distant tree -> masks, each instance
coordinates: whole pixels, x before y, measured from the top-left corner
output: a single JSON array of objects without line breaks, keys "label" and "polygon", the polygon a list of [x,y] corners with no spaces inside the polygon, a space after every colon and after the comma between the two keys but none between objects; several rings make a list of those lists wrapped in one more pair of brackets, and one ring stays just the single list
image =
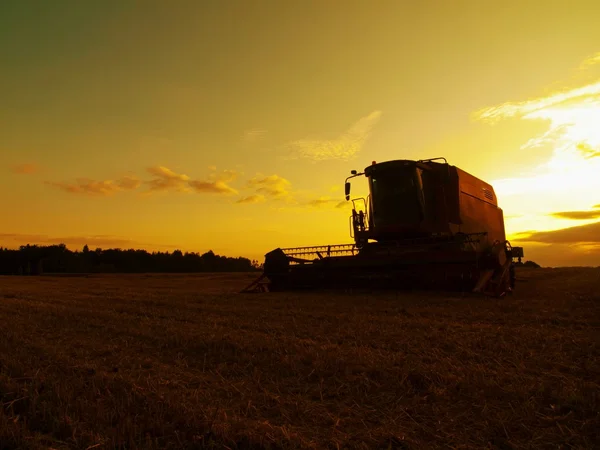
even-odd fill
[{"label": "distant tree", "polygon": [[22,246],[17,250],[12,250],[0,248],[0,274],[40,274],[44,272],[56,273],[77,272],[121,272],[125,273],[156,272],[235,272],[258,271],[262,266],[256,261],[241,257],[235,258],[216,255],[212,250],[202,254],[191,252],[184,253],[178,249],[172,252],[149,252],[145,250],[125,249],[105,249],[97,248],[91,252],[86,244],[81,252],[72,252],[63,244],[47,246],[41,246],[28,244]]}]

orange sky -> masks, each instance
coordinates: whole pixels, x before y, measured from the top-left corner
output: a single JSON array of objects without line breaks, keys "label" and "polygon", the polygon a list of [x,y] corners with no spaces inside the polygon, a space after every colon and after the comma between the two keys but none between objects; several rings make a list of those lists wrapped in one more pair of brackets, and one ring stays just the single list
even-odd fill
[{"label": "orange sky", "polygon": [[[277,247],[350,242],[348,225],[349,205],[343,202],[343,182],[351,169],[361,170],[373,160],[441,157],[495,185],[513,245],[524,245],[527,257],[543,265],[600,265],[600,30],[598,1],[460,2],[243,2],[123,2],[9,1],[0,3],[0,196],[5,214],[0,215],[0,246],[14,247],[26,243],[66,243],[70,248],[115,246],[207,252],[262,259],[265,252]],[[353,194],[360,193],[361,178],[353,183]]]}]

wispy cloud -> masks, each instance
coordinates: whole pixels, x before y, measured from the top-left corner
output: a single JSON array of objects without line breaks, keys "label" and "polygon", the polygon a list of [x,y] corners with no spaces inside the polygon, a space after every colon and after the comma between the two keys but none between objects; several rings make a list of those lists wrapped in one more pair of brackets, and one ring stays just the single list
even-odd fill
[{"label": "wispy cloud", "polygon": [[588,70],[589,77],[569,81],[567,87],[552,92],[547,95],[522,101],[512,101],[482,109],[473,114],[476,120],[491,124],[508,119],[546,123],[547,127],[544,131],[532,137],[520,147],[525,151],[536,148],[538,152],[547,151],[547,159],[531,169],[527,176],[495,180],[491,180],[499,197],[503,198],[511,213],[521,213],[527,216],[511,222],[529,227],[539,221],[542,228],[560,227],[565,220],[585,220],[600,217],[594,212],[583,211],[594,200],[594,196],[600,189],[600,128],[597,121],[600,116],[600,79],[589,69],[600,62],[600,54],[595,54],[581,65]]},{"label": "wispy cloud", "polygon": [[149,186],[150,191],[166,191],[187,192],[191,191],[188,184],[190,177],[184,174],[179,174],[164,166],[155,166],[147,168],[147,172],[155,177],[145,183]]},{"label": "wispy cloud", "polygon": [[600,64],[600,52],[597,53],[589,57],[582,62],[579,68],[585,70],[596,64]]},{"label": "wispy cloud", "polygon": [[[600,82],[590,84],[576,88],[566,89],[560,92],[556,92],[548,96],[519,102],[509,102],[496,106],[481,109],[475,113],[475,117],[486,121],[494,123],[507,117],[518,117],[534,119],[535,118],[552,119],[551,113],[557,113],[556,109],[549,108],[560,106],[572,106],[575,100],[595,98],[600,92]],[[568,119],[573,117],[564,110],[559,110],[559,112],[564,112],[563,116],[558,115],[559,125],[569,125]]]},{"label": "wispy cloud", "polygon": [[[554,158],[566,159],[566,153],[573,155],[589,155],[600,151],[600,129],[597,125],[600,109],[600,80],[577,87],[567,88],[546,96],[519,102],[507,102],[503,104],[482,109],[475,113],[475,118],[490,123],[494,123],[506,118],[518,118],[528,120],[543,120],[549,122],[549,127],[544,133],[529,140],[522,148],[538,147],[548,143],[552,145],[556,153]],[[600,52],[584,62],[583,66],[588,67],[600,61]]]},{"label": "wispy cloud", "polygon": [[38,164],[32,163],[24,163],[11,167],[11,172],[15,174],[26,175],[34,174],[39,172],[40,168]]},{"label": "wispy cloud", "polygon": [[228,194],[238,194],[238,191],[228,184],[234,181],[238,176],[237,172],[229,170],[225,170],[220,173],[211,173],[208,180],[193,180],[189,181],[189,185],[197,192],[207,193]]},{"label": "wispy cloud", "polygon": [[150,192],[161,191],[189,192],[222,194],[237,194],[237,190],[230,186],[229,183],[235,180],[238,175],[237,171],[225,170],[217,174],[215,166],[210,167],[211,172],[207,180],[195,179],[191,179],[188,175],[177,173],[167,167],[161,166],[156,166],[146,169],[155,177],[146,183],[150,186]]},{"label": "wispy cloud", "polygon": [[236,203],[241,204],[249,204],[262,203],[266,202],[266,198],[264,195],[258,194],[254,194],[242,198],[236,201]]},{"label": "wispy cloud", "polygon": [[589,266],[596,267],[600,266],[600,244],[594,243],[584,244],[562,243],[538,243],[530,241],[526,241],[517,243],[513,242],[513,245],[525,245],[525,260],[535,261],[545,267],[584,266]]},{"label": "wispy cloud", "polygon": [[588,211],[567,211],[557,212],[551,213],[551,215],[558,218],[562,218],[576,220],[589,220],[591,219],[600,218],[600,210],[592,210]]},{"label": "wispy cloud", "polygon": [[96,180],[85,178],[79,178],[72,182],[62,182],[46,181],[45,184],[52,186],[68,193],[95,196],[109,196],[121,191],[136,190],[142,182],[134,176],[125,176],[116,180]]},{"label": "wispy cloud", "polygon": [[230,170],[224,170],[216,173],[216,168],[211,169],[212,173],[204,180],[191,178],[185,174],[178,173],[165,166],[154,166],[147,168],[147,172],[154,177],[144,181],[133,175],[127,175],[114,180],[97,180],[86,178],[78,178],[73,182],[64,182],[48,181],[44,183],[69,193],[96,196],[109,196],[122,191],[132,191],[137,189],[142,185],[146,185],[149,189],[141,194],[145,196],[158,192],[165,192],[169,191],[191,193],[191,192],[225,194],[238,194],[237,190],[228,185],[238,177],[238,172]]},{"label": "wispy cloud", "polygon": [[141,184],[141,180],[139,179],[135,176],[131,175],[127,175],[127,176],[122,177],[116,181],[117,187],[118,185],[120,189],[125,190],[134,190],[138,188]]},{"label": "wispy cloud", "polygon": [[[294,189],[291,182],[287,179],[279,175],[275,174],[269,175],[258,174],[248,181],[245,188],[255,192],[239,199],[236,203],[245,204],[272,202],[278,209],[299,211],[308,208],[336,210],[348,207],[348,202],[341,200],[343,199],[329,196],[319,196],[312,191]],[[338,187],[330,191],[337,191]]]},{"label": "wispy cloud", "polygon": [[600,156],[600,148],[592,148],[589,144],[585,143],[581,142],[583,143],[578,143],[576,147],[581,153],[584,158],[588,159]]},{"label": "wispy cloud", "polygon": [[529,242],[571,244],[581,244],[600,243],[600,222],[594,222],[594,223],[566,228],[549,231],[531,231],[526,233],[522,233],[516,240],[524,242]]},{"label": "wispy cloud", "polygon": [[356,156],[362,149],[364,145],[381,116],[381,111],[373,111],[368,116],[363,117],[353,124],[350,128],[335,139],[329,139],[307,138],[294,141],[288,144],[288,147],[291,151],[293,157],[298,157],[307,158],[315,161],[332,160],[349,160]]},{"label": "wispy cloud", "polygon": [[190,180],[189,185],[197,192],[202,192],[216,194],[237,194],[238,191],[227,184],[235,179],[235,177],[223,176],[223,178],[212,179],[207,181],[201,180]]},{"label": "wispy cloud", "polygon": [[210,193],[229,194],[237,194],[237,190],[234,189],[226,184],[226,182],[220,181],[213,181],[193,180],[188,183],[196,192]]},{"label": "wispy cloud", "polygon": [[600,127],[596,124],[600,115],[600,80],[594,83],[579,87],[561,91],[548,96],[521,102],[508,102],[501,105],[483,109],[476,113],[475,117],[486,122],[493,123],[506,118],[518,118],[528,120],[546,120],[549,124],[549,128],[544,133],[531,139],[524,145],[523,150],[549,144],[554,148],[553,158],[549,166],[555,168],[575,163],[577,158],[596,156],[600,151]]},{"label": "wispy cloud", "polygon": [[302,213],[308,210],[327,212],[338,212],[344,214],[348,214],[351,209],[352,203],[326,196],[318,196],[313,193],[306,193],[295,195],[293,202],[287,202],[283,204],[278,204],[274,205],[275,209],[289,212]]},{"label": "wispy cloud", "polygon": [[285,178],[275,174],[267,176],[260,174],[249,180],[247,184],[248,187],[254,189],[257,193],[265,195],[267,197],[274,199],[288,199],[291,195],[290,191],[291,187],[291,182]]},{"label": "wispy cloud", "polygon": [[271,202],[290,204],[296,203],[295,197],[296,193],[292,191],[292,183],[287,179],[277,174],[267,175],[259,173],[246,182],[245,190],[251,192],[235,202],[239,204],[253,204]]},{"label": "wispy cloud", "polygon": [[348,207],[349,202],[333,199],[327,196],[324,196],[306,201],[305,203],[307,206],[319,208],[335,208],[340,209]]}]

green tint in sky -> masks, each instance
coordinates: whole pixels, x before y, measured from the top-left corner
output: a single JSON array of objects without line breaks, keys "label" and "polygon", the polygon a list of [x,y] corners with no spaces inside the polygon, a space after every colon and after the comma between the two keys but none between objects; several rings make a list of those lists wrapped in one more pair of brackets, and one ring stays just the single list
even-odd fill
[{"label": "green tint in sky", "polygon": [[[343,181],[351,169],[362,169],[373,160],[446,156],[451,162],[491,182],[535,174],[555,155],[553,145],[522,147],[533,138],[547,132],[548,118],[511,117],[492,125],[474,117],[476,112],[495,105],[546,97],[554,91],[594,82],[591,74],[577,68],[600,50],[599,4],[595,1],[563,2],[397,1],[357,2],[205,1],[157,2],[7,1],[0,2],[0,200],[10,213],[0,217],[0,246],[62,241],[75,248],[85,245],[206,250],[258,258],[274,247],[348,242],[348,204],[341,205]],[[545,216],[537,222],[507,222],[508,232],[552,229],[553,222]],[[502,207],[514,217],[524,214],[524,204],[507,194]],[[600,197],[578,206],[600,204]]]}]

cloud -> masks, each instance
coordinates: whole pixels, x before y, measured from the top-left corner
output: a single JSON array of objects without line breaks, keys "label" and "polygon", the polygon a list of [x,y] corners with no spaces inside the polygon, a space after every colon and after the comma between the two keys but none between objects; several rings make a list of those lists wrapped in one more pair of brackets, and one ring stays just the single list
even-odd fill
[{"label": "cloud", "polygon": [[[236,171],[225,170],[220,173],[211,173],[207,180],[195,180],[184,174],[179,174],[168,168],[163,166],[155,166],[147,169],[155,178],[147,182],[150,187],[150,191],[165,191],[188,192],[194,191],[200,193],[233,194],[237,194],[237,190],[227,184],[236,179],[238,175]],[[213,172],[217,170],[215,166],[208,167]]]},{"label": "cloud", "polygon": [[25,164],[20,164],[12,167],[11,169],[12,173],[17,174],[24,175],[28,175],[37,173],[40,169],[38,165],[34,163],[23,163]]},{"label": "cloud", "polygon": [[134,176],[125,176],[121,178],[116,182],[120,189],[125,190],[134,190],[138,188],[141,184],[141,180]]},{"label": "cloud", "polygon": [[520,233],[516,240],[526,242],[573,244],[581,244],[600,243],[600,222],[594,222],[594,223],[566,228],[549,231],[533,231]]},{"label": "cloud", "polygon": [[576,147],[586,159],[592,158],[600,156],[600,150],[592,148],[589,144],[585,143],[581,142],[583,143],[578,143]]},{"label": "cloud", "polygon": [[534,261],[544,267],[579,266],[590,266],[595,267],[600,266],[600,245],[596,244],[563,244],[559,243],[551,244],[544,244],[532,242],[512,242],[513,245],[523,245],[525,254],[525,261],[529,260]]},{"label": "cloud", "polygon": [[518,102],[507,102],[497,106],[481,109],[475,113],[475,118],[488,123],[493,123],[506,118],[516,118],[528,120],[543,120],[548,122],[549,127],[544,133],[529,140],[522,148],[527,149],[550,144],[555,152],[547,168],[566,171],[573,168],[573,164],[580,164],[583,159],[600,156],[600,129],[597,125],[597,119],[600,114],[600,79],[595,82],[574,88],[567,88],[544,97]]},{"label": "cloud", "polygon": [[229,194],[238,194],[237,190],[227,184],[233,181],[239,176],[237,172],[230,170],[225,170],[220,173],[210,173],[208,181],[200,180],[190,180],[189,185],[197,192],[206,193]]},{"label": "cloud", "polygon": [[188,192],[190,191],[188,183],[190,181],[190,177],[184,174],[178,174],[166,167],[162,166],[155,166],[147,168],[147,172],[154,176],[154,178],[146,182],[149,186],[150,191],[168,191],[172,190],[178,192]]},{"label": "cloud", "polygon": [[549,167],[558,168],[562,165],[564,169],[577,162],[577,157],[589,158],[600,155],[600,129],[597,125],[597,118],[600,113],[600,81],[555,93],[545,97],[519,102],[508,102],[498,106],[482,109],[475,114],[476,118],[485,122],[494,123],[505,118],[519,118],[527,120],[546,120],[549,124],[549,129],[543,133],[529,140],[522,148],[532,148],[547,144],[551,144],[554,148],[554,157]]},{"label": "cloud", "polygon": [[600,266],[600,221],[589,224],[547,231],[530,231],[518,233],[511,238],[511,245],[524,247],[526,259],[535,261],[543,266]]},{"label": "cloud", "polygon": [[230,194],[236,194],[239,192],[228,185],[223,181],[211,181],[193,180],[188,183],[196,192],[207,193]]},{"label": "cloud", "polygon": [[96,196],[109,196],[121,191],[130,191],[138,189],[143,184],[147,185],[150,189],[142,194],[147,195],[160,191],[193,192],[228,194],[237,194],[237,191],[228,184],[237,178],[238,173],[230,170],[225,170],[219,173],[211,173],[207,180],[193,180],[187,175],[177,173],[163,166],[148,167],[147,172],[153,175],[152,179],[144,181],[132,175],[127,175],[115,180],[95,180],[87,178],[79,178],[74,182],[62,182],[46,181],[45,183],[69,193]]},{"label": "cloud", "polygon": [[576,220],[587,220],[591,219],[600,218],[600,210],[592,210],[588,211],[566,211],[550,213],[552,214],[550,215],[558,218],[562,218]]},{"label": "cloud", "polygon": [[336,212],[345,214],[349,214],[351,207],[351,203],[345,201],[341,201],[324,197],[318,197],[305,196],[301,197],[295,198],[293,202],[286,203],[285,205],[278,205],[274,208],[277,210],[299,213],[299,214],[306,213],[307,210],[329,212]]},{"label": "cloud", "polygon": [[494,123],[502,119],[509,117],[542,118],[549,115],[543,113],[550,111],[552,107],[571,105],[577,100],[594,98],[600,94],[600,82],[596,82],[582,87],[571,89],[567,89],[561,92],[557,92],[549,96],[520,102],[507,102],[498,106],[481,109],[475,113],[475,117],[485,121]]},{"label": "cloud", "polygon": [[267,197],[274,199],[286,199],[291,197],[290,189],[292,185],[290,181],[276,174],[266,176],[259,174],[248,181],[247,186],[254,189],[257,193],[265,195]]},{"label": "cloud", "polygon": [[309,200],[305,203],[307,206],[319,208],[337,208],[335,209],[347,208],[350,203],[349,202],[332,199],[326,196],[324,197],[320,197],[315,199]]},{"label": "cloud", "polygon": [[125,176],[116,180],[96,180],[85,178],[79,178],[74,182],[60,182],[46,181],[45,184],[52,186],[69,193],[96,196],[110,196],[120,191],[135,190],[140,186],[141,181],[133,176]]},{"label": "cloud", "polygon": [[354,123],[348,130],[338,137],[330,140],[326,139],[311,139],[307,138],[294,141],[287,145],[294,155],[316,161],[331,160],[350,160],[361,151],[372,130],[379,120],[381,116],[381,111],[373,111],[373,112]]},{"label": "cloud", "polygon": [[236,201],[236,203],[241,204],[247,204],[264,203],[266,200],[265,196],[260,194],[255,194],[245,197],[244,197]]},{"label": "cloud", "polygon": [[[279,209],[288,210],[301,210],[306,208],[329,209],[335,210],[348,207],[348,202],[328,196],[317,196],[312,192],[293,189],[290,181],[283,177],[276,174],[266,176],[262,174],[258,174],[247,182],[246,187],[254,191],[253,194],[240,198],[236,203],[242,204],[261,203],[269,201],[282,202],[285,206],[280,205]],[[339,189],[330,189],[336,191]]]},{"label": "cloud", "polygon": [[258,174],[248,181],[246,187],[254,191],[254,194],[241,198],[236,202],[241,204],[262,203],[269,201],[283,202],[289,206],[294,204],[294,208],[303,208],[307,207],[325,209],[330,208],[342,208],[348,205],[347,203],[338,199],[333,199],[328,196],[317,197],[309,191],[293,190],[291,182],[285,178],[276,174],[266,176],[262,174]]},{"label": "cloud", "polygon": [[[485,108],[474,113],[474,119],[492,124],[502,120],[510,119],[545,124],[546,128],[541,132],[530,137],[520,148],[525,151],[536,148],[538,153],[547,152],[545,160],[529,170],[527,175],[519,177],[491,180],[499,197],[504,198],[508,213],[525,215],[511,221],[526,229],[536,225],[543,229],[556,229],[569,226],[568,221],[600,218],[594,211],[586,211],[595,199],[595,193],[600,190],[600,128],[597,121],[600,116],[600,78],[589,70],[589,77],[572,79],[561,88],[542,96],[535,97],[522,101],[511,101]],[[582,67],[599,66],[600,54],[596,54],[585,61]]]},{"label": "cloud", "polygon": [[592,66],[598,64],[600,64],[600,52],[597,53],[589,57],[583,61],[579,68],[584,70],[587,69]]}]

